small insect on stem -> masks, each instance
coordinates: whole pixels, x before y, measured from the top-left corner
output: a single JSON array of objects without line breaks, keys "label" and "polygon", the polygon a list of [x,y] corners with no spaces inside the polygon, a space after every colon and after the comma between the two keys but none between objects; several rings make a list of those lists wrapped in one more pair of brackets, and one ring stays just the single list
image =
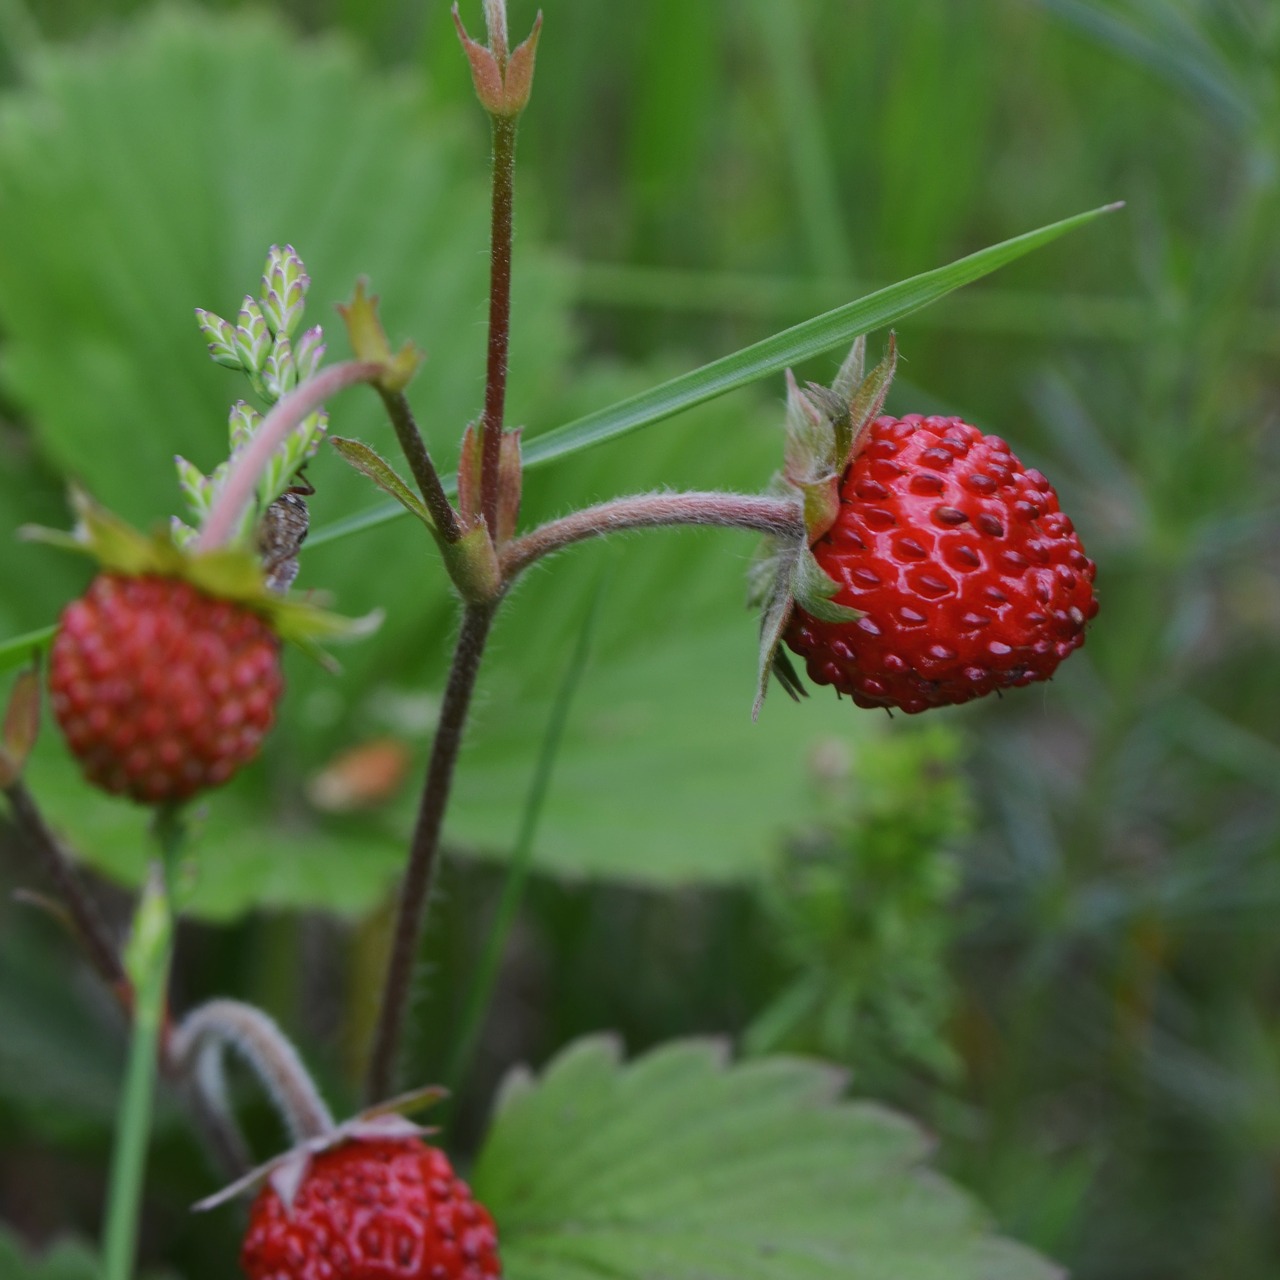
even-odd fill
[{"label": "small insect on stem", "polygon": [[299,573],[298,553],[309,532],[309,512],[305,498],[315,493],[314,487],[299,472],[293,484],[268,506],[259,523],[257,534],[257,546],[262,557],[268,590],[284,595]]}]

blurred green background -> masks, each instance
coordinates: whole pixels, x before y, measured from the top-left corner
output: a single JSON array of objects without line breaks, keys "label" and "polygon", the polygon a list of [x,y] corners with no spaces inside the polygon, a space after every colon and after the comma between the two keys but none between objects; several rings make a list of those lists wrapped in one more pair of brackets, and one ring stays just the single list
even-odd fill
[{"label": "blurred green background", "polygon": [[[726,1032],[748,1053],[790,1048],[845,1060],[860,1090],[906,1108],[939,1135],[941,1165],[986,1201],[1002,1226],[1091,1280],[1280,1274],[1280,523],[1276,515],[1280,262],[1280,7],[1271,0],[650,0],[642,6],[547,0],[536,91],[521,131],[512,413],[532,434],[889,282],[1079,210],[1123,198],[1129,207],[901,325],[904,366],[890,409],[955,412],[1002,436],[1053,480],[1099,567],[1100,621],[1052,685],[915,721],[874,716],[820,696],[797,708],[776,695],[750,725],[755,624],[740,607],[749,538],[673,532],[575,551],[530,577],[499,628],[464,761],[416,1014],[415,1080],[444,1076],[555,693],[598,600],[536,849],[538,864],[475,1060],[447,1118],[456,1151],[475,1144],[496,1079],[584,1031],[617,1026],[634,1050],[679,1033]],[[296,244],[314,279],[310,317],[344,350],[330,307],[369,273],[395,339],[411,335],[430,356],[411,397],[441,462],[479,402],[483,365],[487,147],[443,0],[327,0],[163,7],[118,0],[0,1],[0,526],[64,523],[68,474],[141,524],[175,511],[174,451],[208,469],[220,455],[226,406],[245,389],[206,360],[191,309],[233,313],[273,241]],[[264,1004],[299,1038],[339,1108],[353,1103],[394,877],[454,626],[444,580],[405,521],[308,552],[299,585],[330,589],[345,612],[388,607],[383,634],[345,653],[337,680],[292,655],[283,721],[263,762],[208,802],[174,1000],[230,993]],[[7,891],[44,885],[4,825],[0,829],[0,1218],[29,1241],[95,1232],[123,1039],[112,1011],[55,927]],[[781,383],[738,395],[527,477],[527,520],[648,485],[763,486],[779,455]],[[153,1162],[144,1254],[192,1280],[229,1274],[235,1215],[188,1216],[213,1178],[173,1104],[163,1112]],[[46,730],[32,788],[89,861],[117,921],[145,856],[144,817],[85,788]],[[90,572],[46,549],[12,543],[0,559],[0,638],[49,623]],[[321,813],[309,783],[345,748],[390,736],[416,769],[398,793],[361,814]],[[378,499],[327,455],[311,467],[316,529]],[[331,405],[335,431],[393,448],[372,404],[354,391]],[[244,1090],[263,1153],[280,1143],[263,1107]],[[511,0],[513,29],[528,28],[534,5]],[[840,353],[798,372],[828,381]]]}]

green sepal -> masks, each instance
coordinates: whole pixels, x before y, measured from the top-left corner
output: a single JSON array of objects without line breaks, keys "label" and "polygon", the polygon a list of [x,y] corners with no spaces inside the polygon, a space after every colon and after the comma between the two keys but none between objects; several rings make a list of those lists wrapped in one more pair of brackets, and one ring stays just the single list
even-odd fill
[{"label": "green sepal", "polygon": [[796,602],[815,618],[830,623],[853,622],[864,616],[860,611],[835,603],[834,598],[840,590],[840,584],[827,575],[818,562],[809,546],[805,545],[796,557],[792,567],[790,582],[791,592]]},{"label": "green sepal", "polygon": [[368,445],[355,440],[331,436],[330,441],[334,448],[347,463],[374,482],[379,488],[399,502],[412,514],[421,520],[433,534],[437,532],[429,511],[421,500],[390,464]]},{"label": "green sepal", "polygon": [[207,595],[237,603],[263,616],[280,638],[298,645],[328,666],[333,662],[318,651],[316,642],[361,639],[381,624],[381,611],[353,620],[324,610],[308,600],[284,597],[268,589],[262,565],[255,553],[243,547],[224,547],[206,552],[192,551],[175,544],[170,527],[160,526],[150,535],[143,534],[91,498],[85,491],[73,485],[68,499],[78,521],[74,533],[28,525],[19,530],[20,536],[91,556],[106,570],[130,576],[150,575],[182,579]]},{"label": "green sepal", "polygon": [[865,375],[866,337],[864,333],[855,339],[831,386],[831,390],[846,405],[851,402],[857,389],[863,381]]},{"label": "green sepal", "polygon": [[885,358],[868,374],[864,374],[866,337],[858,337],[830,389],[811,382],[802,390],[789,369],[787,373],[785,480],[805,494],[805,515],[811,543],[828,530],[834,518],[829,498],[824,492],[815,503],[808,492],[813,485],[837,484],[858,450],[870,422],[881,412],[897,365],[896,339],[891,333]]},{"label": "green sepal", "polygon": [[826,476],[811,482],[795,485],[803,497],[803,517],[810,544],[818,540],[835,524],[840,508],[839,476],[831,472]]},{"label": "green sepal", "polygon": [[808,392],[800,389],[791,370],[786,371],[787,390],[785,460],[785,477],[792,485],[800,486],[828,476],[834,472],[835,435],[830,414],[817,404]]},{"label": "green sepal", "polygon": [[897,359],[896,335],[891,331],[885,356],[869,374],[860,379],[850,400],[847,420],[849,436],[846,442],[841,443],[841,431],[837,430],[838,456],[841,461],[838,469],[842,473],[858,452],[871,422],[881,413],[896,371]]},{"label": "green sepal", "polygon": [[[780,649],[782,638],[794,610],[795,602],[791,589],[791,577],[802,543],[787,543],[774,539],[768,544],[765,556],[752,567],[752,592],[755,602],[762,605],[756,690],[751,719],[758,719],[768,688],[770,677],[780,659],[790,665]],[[780,675],[780,681],[793,699],[797,700],[804,692],[792,668],[789,672],[791,681]]]},{"label": "green sepal", "polygon": [[761,621],[756,691],[752,715],[758,719],[772,673],[794,701],[807,694],[797,672],[780,644],[797,604],[817,619],[834,623],[853,622],[864,615],[860,612],[834,602],[841,585],[829,577],[818,563],[806,539],[786,540],[770,537],[764,541],[748,572],[749,606],[761,610]]}]

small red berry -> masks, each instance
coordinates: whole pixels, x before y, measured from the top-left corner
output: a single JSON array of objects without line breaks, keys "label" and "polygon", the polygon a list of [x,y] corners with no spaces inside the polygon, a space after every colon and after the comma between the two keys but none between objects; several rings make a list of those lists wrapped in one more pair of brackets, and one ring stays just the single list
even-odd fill
[{"label": "small red berry", "polygon": [[278,640],[265,618],[240,604],[206,595],[181,578],[101,573],[85,595],[65,608],[49,659],[52,709],[71,749],[91,782],[144,803],[174,802],[227,781],[255,752],[272,723],[282,688]]},{"label": "small red berry", "polygon": [[414,1138],[352,1140],[314,1155],[289,1207],[270,1184],[263,1187],[251,1208],[250,1223],[241,1251],[241,1265],[248,1280],[490,1280],[501,1275],[494,1221],[486,1209],[474,1200],[468,1186],[456,1177],[445,1153]]},{"label": "small red berry", "polygon": [[858,621],[833,623],[813,618],[798,605],[784,639],[805,660],[810,679],[849,695],[858,706],[899,708],[908,713],[967,701],[994,691],[1049,678],[1062,660],[1084,642],[1086,626],[1099,610],[1092,586],[1096,572],[1049,482],[1038,471],[1025,469],[1005,443],[956,418],[911,416],[877,418],[842,478],[838,518],[811,548],[821,568],[840,586],[833,602],[861,611]]}]

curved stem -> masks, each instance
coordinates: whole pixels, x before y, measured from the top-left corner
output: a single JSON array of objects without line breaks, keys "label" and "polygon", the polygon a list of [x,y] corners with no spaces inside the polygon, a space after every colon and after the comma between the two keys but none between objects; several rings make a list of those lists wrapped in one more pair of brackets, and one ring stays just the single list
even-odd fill
[{"label": "curved stem", "polygon": [[133,1006],[132,986],[122,964],[118,946],[95,901],[91,898],[77,873],[74,862],[48,824],[26,784],[20,778],[5,789],[17,828],[40,859],[62,897],[71,921],[91,963],[105,983],[110,987],[127,1011]]},{"label": "curved stem", "polygon": [[805,529],[799,505],[791,500],[764,496],[716,492],[691,492],[636,495],[612,500],[550,522],[504,546],[499,557],[505,582],[509,582],[536,560],[581,540],[636,528],[687,525],[705,525],[740,528],[781,537],[804,537]]},{"label": "curved stem", "polygon": [[516,121],[514,117],[493,116],[492,121],[493,173],[492,182],[491,271],[488,349],[484,410],[481,425],[481,511],[492,538],[496,537],[501,439],[504,423],[509,341],[513,222],[514,168]]},{"label": "curved stem", "polygon": [[210,551],[230,541],[255,493],[259,478],[278,448],[307,416],[338,391],[360,382],[375,380],[383,372],[383,364],[375,362],[348,361],[325,369],[277,402],[262,421],[253,437],[232,463],[230,470],[211,507],[195,544],[197,551]]},{"label": "curved stem", "polygon": [[392,1092],[397,1057],[425,911],[432,883],[444,817],[471,698],[497,602],[470,604],[465,608],[425,780],[400,899],[367,1081],[368,1101],[378,1102]]},{"label": "curved stem", "polygon": [[170,1037],[169,1058],[175,1071],[190,1080],[202,1103],[236,1134],[226,1096],[223,1057],[227,1049],[234,1049],[249,1064],[274,1101],[295,1144],[333,1132],[334,1120],[293,1045],[269,1016],[253,1006],[229,999],[215,999],[189,1012]]}]

